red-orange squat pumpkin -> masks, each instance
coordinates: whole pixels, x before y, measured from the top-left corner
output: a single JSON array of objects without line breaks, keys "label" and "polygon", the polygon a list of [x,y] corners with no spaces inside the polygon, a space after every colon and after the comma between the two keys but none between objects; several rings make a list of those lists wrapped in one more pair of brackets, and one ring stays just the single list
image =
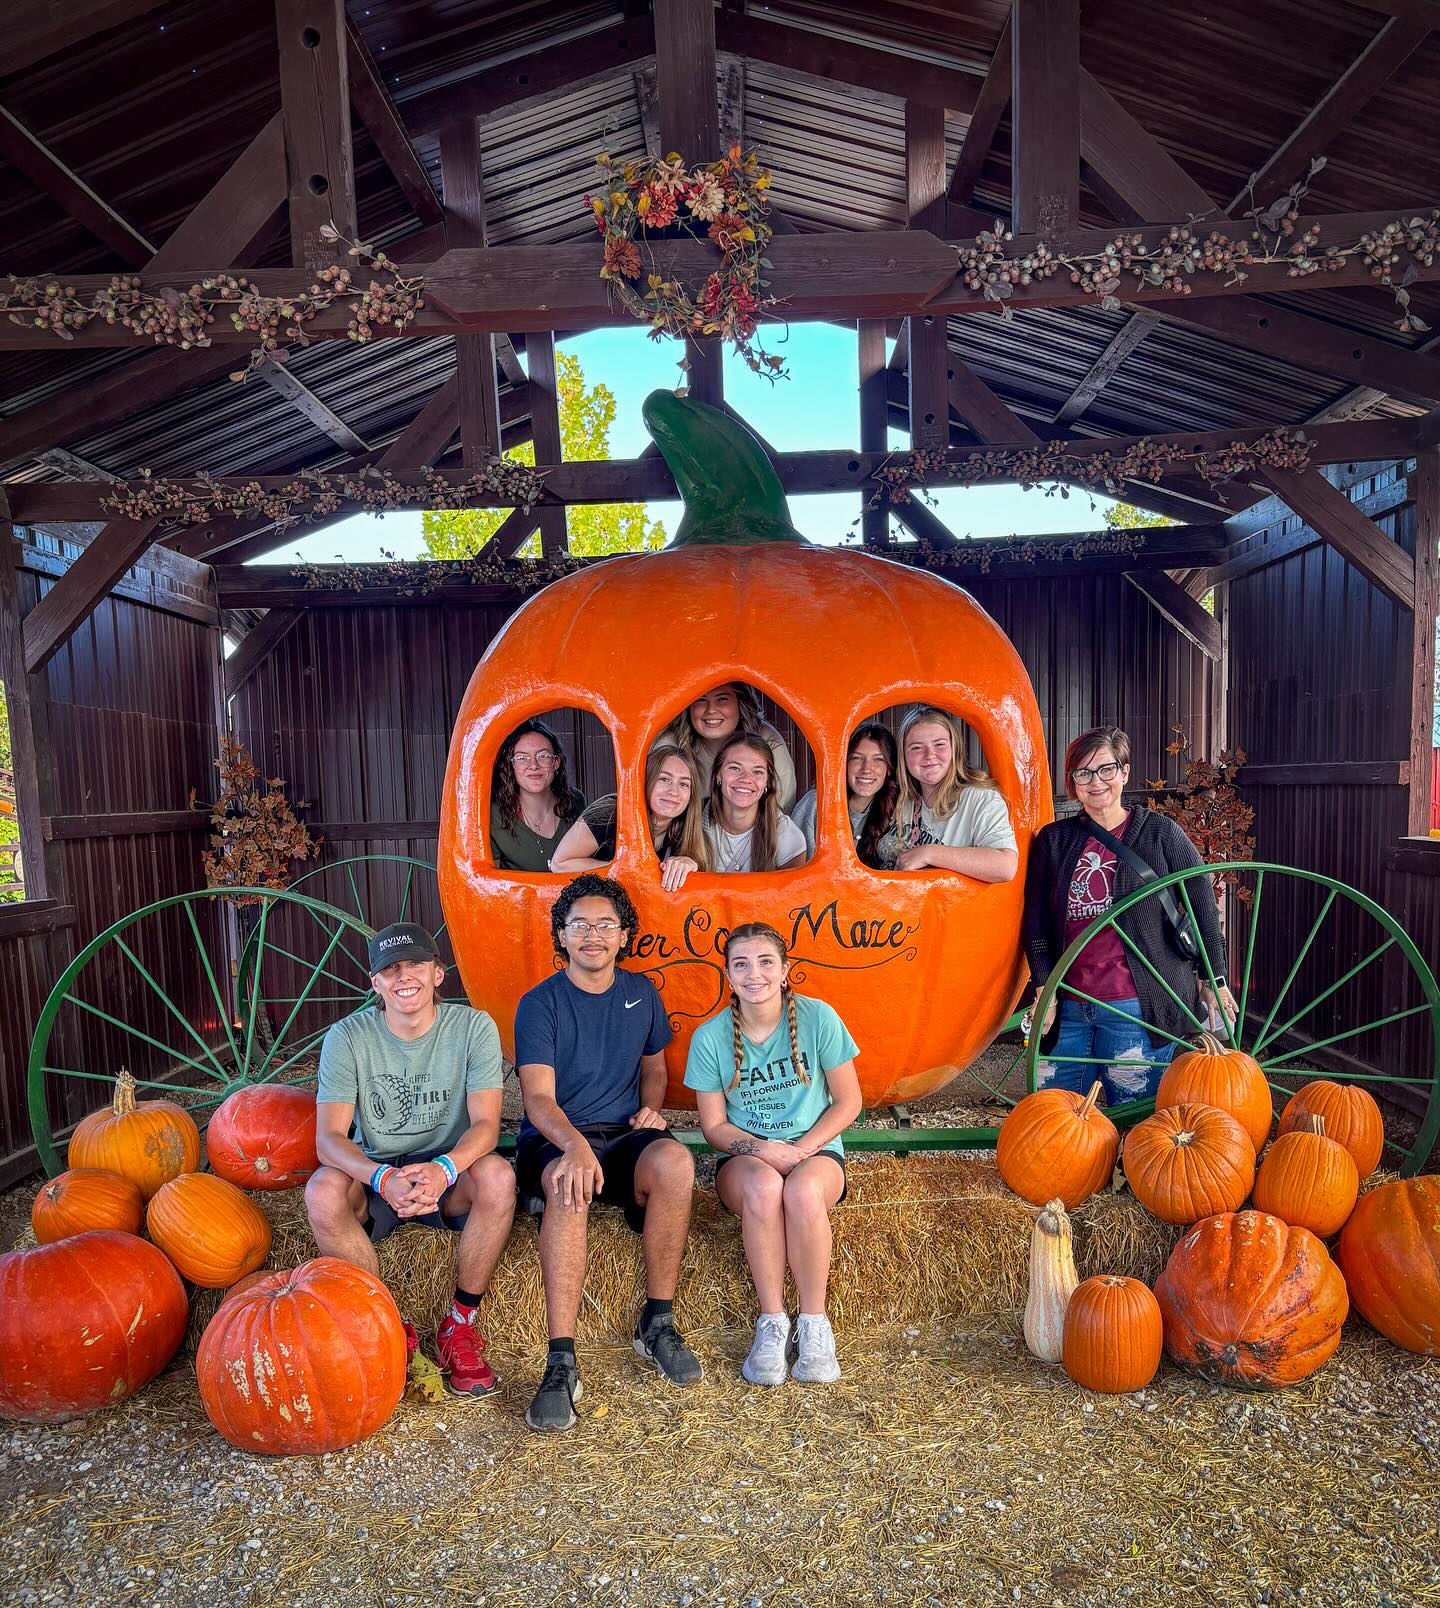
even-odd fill
[{"label": "red-orange squat pumpkin", "polygon": [[1155,1110],[1186,1104],[1208,1105],[1229,1113],[1239,1121],[1249,1135],[1253,1149],[1259,1155],[1269,1137],[1273,1121],[1273,1097],[1259,1063],[1242,1051],[1222,1044],[1208,1034],[1202,1034],[1199,1048],[1178,1052],[1164,1072],[1156,1091]]},{"label": "red-orange squat pumpkin", "polygon": [[131,1234],[98,1229],[52,1243],[0,1256],[0,1417],[32,1422],[63,1422],[124,1401],[157,1375],[177,1351],[188,1320],[188,1300],[179,1276],[160,1250]]},{"label": "red-orange squat pumpkin", "polygon": [[163,1099],[136,1101],[134,1077],[123,1068],[118,1074],[111,1106],[85,1116],[75,1127],[68,1146],[67,1163],[70,1168],[94,1168],[116,1172],[133,1180],[148,1201],[167,1181],[199,1167],[200,1135],[193,1118],[175,1102]]},{"label": "red-orange squat pumpkin", "polygon": [[1440,1355],[1440,1176],[1434,1174],[1388,1182],[1361,1198],[1340,1236],[1336,1253],[1357,1310],[1377,1330],[1399,1346],[1421,1355]]},{"label": "red-orange squat pumpkin", "polygon": [[1384,1144],[1383,1120],[1378,1104],[1368,1091],[1353,1084],[1342,1084],[1329,1080],[1316,1080],[1304,1086],[1289,1099],[1280,1116],[1277,1133],[1282,1136],[1300,1127],[1303,1117],[1318,1116],[1324,1120],[1324,1133],[1343,1146],[1350,1153],[1362,1181],[1373,1173],[1380,1163]]},{"label": "red-orange squat pumpkin", "polygon": [[239,1089],[224,1100],[210,1120],[205,1133],[206,1154],[213,1172],[242,1188],[257,1190],[282,1190],[302,1186],[319,1166],[316,1150],[316,1098],[313,1090],[263,1083]]},{"label": "red-orange squat pumpkin", "polygon": [[233,1445],[255,1453],[320,1455],[367,1439],[391,1417],[404,1389],[407,1362],[404,1328],[393,1298],[377,1278],[338,1259],[320,1257],[289,1271],[270,1273],[224,1301],[206,1329],[196,1355],[196,1376],[204,1409],[217,1431]]},{"label": "red-orange squat pumpkin", "polygon": [[997,1141],[997,1169],[1007,1186],[1034,1205],[1044,1205],[1056,1197],[1072,1210],[1111,1180],[1118,1151],[1119,1135],[1111,1119],[1095,1104],[1101,1085],[1097,1080],[1085,1096],[1069,1090],[1051,1088],[1036,1091],[1019,1100],[1002,1122]]},{"label": "red-orange squat pumpkin", "polygon": [[203,1288],[224,1288],[258,1267],[268,1254],[273,1240],[269,1219],[243,1191],[221,1178],[205,1173],[190,1173],[172,1181],[159,1190],[147,1207],[147,1227],[151,1238],[172,1261],[183,1276]]},{"label": "red-orange squat pumpkin", "polygon": [[1062,1365],[1073,1380],[1089,1389],[1116,1394],[1141,1390],[1154,1379],[1162,1356],[1163,1339],[1161,1313],[1151,1288],[1136,1278],[1117,1275],[1097,1275],[1082,1282],[1073,1293],[1065,1313]]},{"label": "red-orange squat pumpkin", "polygon": [[66,1171],[42,1185],[31,1207],[31,1221],[37,1242],[45,1245],[82,1232],[107,1229],[138,1235],[144,1218],[145,1201],[137,1184],[121,1175],[100,1169],[83,1168]]},{"label": "red-orange squat pumpkin", "polygon": [[[1025,971],[1018,941],[1026,855],[1033,832],[1053,814],[1045,742],[1036,700],[1020,657],[1002,631],[964,591],[939,576],[865,554],[806,545],[790,527],[778,481],[747,432],[748,450],[725,415],[659,392],[646,403],[646,418],[687,499],[687,514],[671,550],[613,558],[548,585],[512,616],[476,668],[456,719],[442,797],[438,873],[448,932],[469,1000],[495,1017],[508,1056],[517,1000],[556,969],[548,914],[567,877],[499,870],[489,840],[493,766],[500,746],[521,721],[564,706],[589,710],[613,737],[618,781],[617,844],[612,870],[634,898],[640,921],[627,965],[654,978],[676,1034],[667,1050],[667,1106],[695,1106],[682,1080],[691,1033],[729,999],[722,963],[727,932],[753,920],[771,922],[790,944],[794,983],[833,1004],[861,1048],[856,1065],[866,1106],[922,1096],[946,1083],[989,1042],[1014,1007]],[[696,873],[676,892],[662,890],[643,798],[645,755],[656,737],[702,693],[727,681],[749,682],[790,713],[813,752],[818,775],[817,852],[807,864],[782,871],[739,875]],[[1021,857],[1014,880],[990,885],[944,870],[880,873],[861,864],[846,815],[846,742],[857,725],[888,706],[932,702],[970,723],[1008,806]]]},{"label": "red-orange squat pumpkin", "polygon": [[1166,1352],[1178,1365],[1218,1383],[1252,1390],[1278,1389],[1305,1379],[1336,1351],[1349,1305],[1344,1278],[1318,1237],[1261,1211],[1217,1214],[1196,1224],[1176,1245],[1155,1289],[1163,1320]]},{"label": "red-orange squat pumpkin", "polygon": [[1163,1221],[1186,1226],[1215,1213],[1235,1211],[1248,1197],[1255,1178],[1255,1154],[1246,1131],[1230,1113],[1204,1105],[1183,1105],[1157,1111],[1130,1130],[1123,1145],[1124,1174],[1138,1201]]}]

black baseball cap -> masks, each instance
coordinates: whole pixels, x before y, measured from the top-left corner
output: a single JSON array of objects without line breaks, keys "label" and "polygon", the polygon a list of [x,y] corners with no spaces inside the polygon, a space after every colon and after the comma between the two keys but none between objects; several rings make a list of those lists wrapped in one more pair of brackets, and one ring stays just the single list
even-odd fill
[{"label": "black baseball cap", "polygon": [[381,929],[370,938],[368,945],[368,958],[371,976],[376,975],[386,966],[404,960],[422,961],[436,959],[436,949],[430,934],[416,923],[392,923]]}]

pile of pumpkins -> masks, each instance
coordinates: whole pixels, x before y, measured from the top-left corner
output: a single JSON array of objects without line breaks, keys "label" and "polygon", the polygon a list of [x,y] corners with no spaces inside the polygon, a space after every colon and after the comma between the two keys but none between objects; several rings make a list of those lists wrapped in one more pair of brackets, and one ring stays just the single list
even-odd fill
[{"label": "pile of pumpkins", "polygon": [[238,1089],[222,1102],[205,1131],[208,1172],[200,1172],[201,1138],[192,1116],[171,1100],[136,1101],[134,1079],[122,1069],[109,1107],[82,1119],[70,1139],[66,1172],[41,1186],[31,1210],[37,1246],[0,1256],[0,1418],[59,1423],[116,1405],[154,1379],[176,1354],[189,1324],[188,1283],[229,1292],[204,1332],[196,1357],[196,1380],[206,1413],[222,1437],[251,1452],[315,1454],[354,1444],[389,1420],[405,1387],[406,1357],[404,1327],[392,1297],[379,1280],[339,1259],[319,1257],[292,1271],[258,1272],[272,1248],[271,1222],[247,1192],[300,1188],[317,1167],[315,1094],[292,1086],[259,1084]]},{"label": "pile of pumpkins", "polygon": [[[1006,1185],[1041,1210],[1033,1232],[1024,1336],[1033,1355],[1062,1365],[1078,1384],[1106,1393],[1134,1392],[1150,1384],[1165,1353],[1181,1368],[1226,1385],[1257,1390],[1280,1388],[1310,1376],[1335,1352],[1351,1304],[1383,1335],[1411,1352],[1440,1356],[1440,1175],[1394,1180],[1360,1196],[1360,1185],[1379,1165],[1384,1139],[1381,1112],[1366,1090],[1321,1079],[1303,1086],[1285,1105],[1272,1143],[1272,1092],[1253,1058],[1204,1035],[1198,1048],[1176,1056],[1159,1081],[1155,1113],[1132,1127],[1121,1146],[1117,1128],[1096,1104],[1099,1082],[1085,1095],[1052,1088],[1027,1095],[1008,1114],[999,1134],[996,1165]],[[1134,1277],[1109,1274],[1078,1280],[1067,1213],[1112,1180],[1118,1155],[1134,1198],[1159,1219],[1185,1228],[1153,1290]]]}]

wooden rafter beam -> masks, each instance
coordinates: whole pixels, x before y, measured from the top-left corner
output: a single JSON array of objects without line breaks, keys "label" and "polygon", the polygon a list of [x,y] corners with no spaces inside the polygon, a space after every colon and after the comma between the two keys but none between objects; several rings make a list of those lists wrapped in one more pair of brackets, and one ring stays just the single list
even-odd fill
[{"label": "wooden rafter beam", "polygon": [[[859,428],[861,451],[884,452],[888,442],[888,417],[886,336],[884,320],[859,320],[857,328]],[[888,514],[885,506],[869,507],[870,491],[864,488],[861,495],[862,508],[861,525],[862,539],[867,548],[882,549],[888,545]]]},{"label": "wooden rafter beam", "polygon": [[[949,444],[948,399],[949,372],[948,320],[942,316],[915,314],[908,319],[905,358],[912,448],[931,451]],[[910,228],[935,231],[944,227],[946,204],[945,114],[942,109],[909,101],[905,105],[905,136],[907,187],[907,214]]]},{"label": "wooden rafter beam", "polygon": [[[271,609],[245,636],[223,665],[225,693],[227,698],[234,696],[282,640],[303,619],[303,610]],[[222,608],[229,606],[223,595],[216,589]]]},{"label": "wooden rafter beam", "polygon": [[979,90],[967,129],[949,181],[947,197],[951,206],[968,207],[974,198],[975,190],[1011,97],[1012,89],[1012,19],[1007,17],[988,70]]},{"label": "wooden rafter beam", "polygon": [[131,267],[146,265],[155,252],[152,244],[5,107],[0,105],[0,156],[55,202],[63,211]]},{"label": "wooden rafter beam", "polygon": [[1080,418],[1122,366],[1127,356],[1141,343],[1158,320],[1149,311],[1140,311],[1133,314],[1113,337],[1054,416],[1054,424],[1067,425]]},{"label": "wooden rafter beam", "polygon": [[1372,11],[1389,16],[1420,23],[1433,30],[1440,29],[1440,0],[1352,0],[1355,4]]},{"label": "wooden rafter beam", "polygon": [[346,46],[351,106],[370,135],[383,161],[422,225],[441,222],[444,212],[426,169],[418,157],[405,126],[369,50],[354,21],[346,17]]},{"label": "wooden rafter beam", "polygon": [[336,412],[297,377],[286,364],[266,360],[256,371],[257,378],[287,401],[296,412],[341,448],[353,454],[367,453],[370,449],[367,444]]},{"label": "wooden rafter beam", "polygon": [[985,444],[1015,447],[1032,447],[1041,445],[1041,437],[1003,401],[985,381],[952,351],[949,361],[949,404],[962,422]]},{"label": "wooden rafter beam", "polygon": [[349,239],[357,234],[348,65],[344,0],[275,0],[288,184],[291,262],[312,270],[338,260],[335,246],[323,238],[321,231],[331,224]]},{"label": "wooden rafter beam", "polygon": [[[527,358],[529,367],[531,430],[537,461],[560,462],[562,450],[558,403],[557,373],[553,335],[545,332],[532,334],[527,343]],[[564,508],[543,503],[538,509],[543,555],[548,558],[561,556],[568,551],[567,521]]]},{"label": "wooden rafter beam", "polygon": [[[459,413],[463,463],[472,470],[499,456],[501,435],[496,338],[493,333],[456,336],[457,377],[459,386]],[[452,247],[484,247],[487,242],[483,161],[479,120],[471,119],[445,127],[440,136],[442,179],[446,202],[446,239]]]},{"label": "wooden rafter beam", "polygon": [[1179,584],[1165,573],[1146,570],[1127,572],[1126,578],[1170,624],[1211,659],[1219,662],[1223,655],[1222,633],[1219,622]]},{"label": "wooden rafter beam", "polygon": [[1432,786],[1434,774],[1432,752],[1433,706],[1436,666],[1436,622],[1440,612],[1440,449],[1433,448],[1420,454],[1412,476],[1416,518],[1415,600],[1412,643],[1410,781],[1408,828],[1410,835],[1423,836],[1428,832],[1433,810]]},{"label": "wooden rafter beam", "polygon": [[1313,469],[1303,472],[1261,470],[1260,478],[1270,485],[1291,509],[1383,593],[1404,608],[1414,610],[1416,597],[1416,562],[1325,477]]},{"label": "wooden rafter beam", "polygon": [[[512,558],[540,525],[540,512],[538,508],[527,509],[515,508],[505,519],[477,554],[477,563]],[[563,519],[563,510],[559,510]]]},{"label": "wooden rafter beam", "polygon": [[108,522],[24,620],[24,661],[28,673],[39,671],[152,543],[159,520],[134,521],[123,519]]},{"label": "wooden rafter beam", "polygon": [[10,0],[5,12],[5,38],[4,71],[8,76],[62,51],[73,49],[97,34],[120,27],[166,4],[171,0]]},{"label": "wooden rafter beam", "polygon": [[1068,242],[1077,221],[1079,208],[1080,111],[1079,94],[1079,0],[1014,0],[1011,17],[1013,31],[1011,116],[1012,138],[1012,214],[1017,233],[1035,231],[1054,242]]},{"label": "wooden rafter beam", "polygon": [[1219,212],[1212,198],[1090,73],[1082,69],[1079,75],[1080,135],[1081,157],[1086,180],[1121,223],[1152,222],[1164,218],[1204,217]]}]

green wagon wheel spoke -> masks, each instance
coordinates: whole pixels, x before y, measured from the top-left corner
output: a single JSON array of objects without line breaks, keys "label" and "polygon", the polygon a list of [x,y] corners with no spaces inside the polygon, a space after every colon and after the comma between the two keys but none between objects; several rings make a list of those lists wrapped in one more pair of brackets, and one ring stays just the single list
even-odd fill
[{"label": "green wagon wheel spoke", "polygon": [[[46,1064],[40,1069],[47,1074],[110,1084],[115,1082],[114,1072],[95,1072],[55,1066]],[[153,1090],[165,1095],[188,1092],[192,1086],[165,1081],[134,1079],[136,1089]]]},{"label": "green wagon wheel spoke", "polygon": [[207,947],[201,934],[191,905],[187,902],[183,906],[216,1006],[218,1017],[226,1036],[233,1062],[238,1066],[240,1062],[238,1046],[231,1028],[232,1008],[222,995],[210,960]]},{"label": "green wagon wheel spoke", "polygon": [[364,907],[355,878],[352,861],[346,861],[345,866],[346,875],[350,886],[356,913],[363,923],[366,918]]},{"label": "green wagon wheel spoke", "polygon": [[[1069,1064],[1090,1065],[1100,1067],[1112,1067],[1116,1065],[1116,1058],[1112,1056],[1078,1056],[1045,1054],[1044,1059],[1047,1064]],[[1123,1064],[1127,1067],[1147,1067],[1168,1065],[1168,1061],[1156,1061],[1147,1059],[1127,1058]]]},{"label": "green wagon wheel spoke", "polygon": [[[309,995],[309,1004],[346,1004],[354,1007],[357,1002],[363,1002],[367,996],[358,990],[346,994],[334,995]],[[291,1005],[296,1003],[297,996],[267,996],[261,996],[259,1003],[266,1005]]]},{"label": "green wagon wheel spoke", "polygon": [[1206,1026],[1175,990],[1117,922],[1113,924],[1113,930],[1121,939],[1125,946],[1144,966],[1154,979],[1182,1012],[1194,1024],[1197,1032],[1205,1032]]},{"label": "green wagon wheel spoke", "polygon": [[[366,963],[361,961],[350,948],[348,944],[342,942],[341,949],[344,957],[350,961],[367,980],[370,974]],[[327,931],[324,921],[313,911],[307,911],[311,919],[323,931]],[[299,964],[303,965],[308,963],[300,961],[298,957],[290,956]],[[334,980],[345,986],[341,979],[335,978]]]},{"label": "green wagon wheel spoke", "polygon": [[1198,944],[1215,1009],[1224,1027],[1227,1038],[1233,1039],[1235,1025],[1228,1016],[1220,995],[1220,990],[1207,945],[1204,940],[1203,933],[1192,904],[1188,887],[1183,881],[1179,889],[1195,939]]},{"label": "green wagon wheel spoke", "polygon": [[[1323,1039],[1313,1040],[1301,1048],[1276,1060],[1261,1063],[1268,1072],[1294,1061],[1303,1060],[1315,1050],[1322,1049],[1424,1012],[1432,1011],[1432,1006],[1427,1002],[1369,1022],[1359,1027],[1346,1030]],[[1392,1077],[1387,1081],[1432,1083],[1432,1079],[1408,1079]]]},{"label": "green wagon wheel spoke", "polygon": [[1067,983],[1062,982],[1061,986],[1067,993],[1080,1000],[1105,1010],[1144,1030],[1151,1038],[1163,1038],[1178,1046],[1187,1049],[1192,1048],[1190,1041],[1182,1036],[1173,1034],[1129,1013],[1122,1011],[1112,1002],[1100,1000],[1089,995]]},{"label": "green wagon wheel spoke", "polygon": [[321,1043],[333,1024],[327,1026],[314,1032],[299,1044],[284,1061],[279,1063],[269,1070],[265,1077],[255,1081],[272,1082],[279,1081],[279,1074],[312,1051],[317,1044]]},{"label": "green wagon wheel spoke", "polygon": [[211,1062],[217,1075],[223,1080],[227,1078],[225,1070],[211,1048],[178,1009],[173,1002],[152,976],[123,938],[117,937],[116,945],[132,964],[162,1003],[192,1038],[201,1051]]},{"label": "green wagon wheel spoke", "polygon": [[401,922],[405,922],[408,918],[409,903],[415,868],[413,864],[408,869],[402,896],[399,915],[397,919]]},{"label": "green wagon wheel spoke", "polygon": [[140,1029],[128,1024],[112,1014],[72,994],[69,998],[69,1003],[129,1035],[159,1050],[176,1063],[187,1066],[209,1078],[219,1077],[220,1081],[225,1081],[225,1072],[213,1070]]},{"label": "green wagon wheel spoke", "polygon": [[1314,998],[1285,1022],[1256,1042],[1251,1052],[1258,1060],[1267,1046],[1281,1037],[1312,1011],[1377,959],[1395,946],[1396,940],[1390,936],[1369,955],[1352,967],[1339,979]]},{"label": "green wagon wheel spoke", "polygon": [[[271,953],[280,955],[302,969],[315,964],[273,940],[267,945]],[[327,969],[322,973],[340,989],[353,990],[360,997],[365,997],[372,991],[368,986],[362,990],[355,984]],[[252,970],[252,975],[258,975],[258,966]]]},{"label": "green wagon wheel spoke", "polygon": [[1238,1008],[1238,1022],[1235,1029],[1235,1043],[1238,1048],[1243,1048],[1243,1033],[1246,1020],[1253,968],[1253,956],[1258,929],[1265,874],[1261,869],[1257,874],[1254,896],[1249,909],[1247,940],[1241,991]]},{"label": "green wagon wheel spoke", "polygon": [[248,1081],[258,1010],[259,983],[265,950],[265,936],[270,910],[270,901],[262,902],[256,933],[256,948],[252,974],[248,1018],[246,1025],[244,1055],[241,1070]]},{"label": "green wagon wheel spoke", "polygon": [[297,1016],[304,1005],[331,954],[341,939],[343,929],[337,928],[320,962],[315,966],[307,983],[301,992],[260,1066],[255,1081],[264,1081],[267,1069],[274,1059],[278,1046],[282,1044]]},{"label": "green wagon wheel spoke", "polygon": [[1263,1043],[1286,995],[1317,936],[1320,928],[1338,897],[1338,889],[1332,887],[1303,944],[1294,959],[1283,984],[1275,998],[1257,1037],[1256,1043]]}]

